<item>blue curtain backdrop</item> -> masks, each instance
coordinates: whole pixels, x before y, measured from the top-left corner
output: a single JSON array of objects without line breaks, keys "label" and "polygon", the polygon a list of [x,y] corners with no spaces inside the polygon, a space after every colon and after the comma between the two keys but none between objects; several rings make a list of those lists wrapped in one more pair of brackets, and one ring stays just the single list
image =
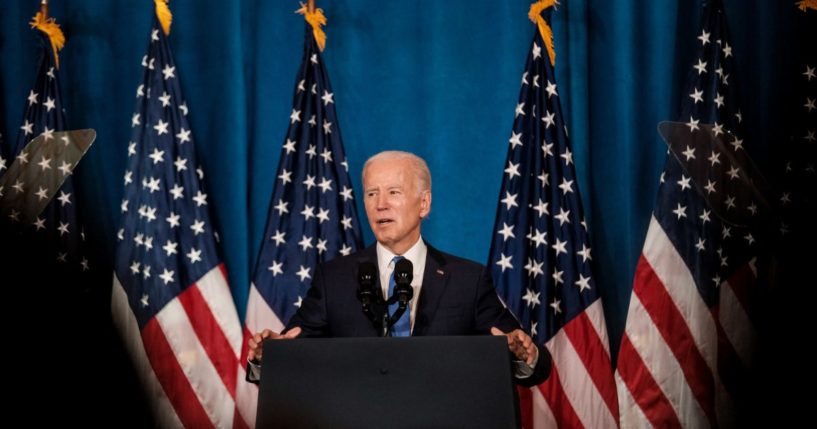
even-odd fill
[{"label": "blue curtain backdrop", "polygon": [[[386,148],[412,151],[427,159],[434,179],[433,213],[423,226],[424,237],[440,249],[486,263],[506,153],[525,58],[535,27],[526,17],[531,0],[450,0],[446,1],[318,0],[328,19],[325,58],[332,83],[342,134],[357,195],[361,195],[360,170],[367,157]],[[666,150],[655,129],[659,121],[676,119],[683,81],[689,70],[699,25],[701,0],[566,0],[553,15],[558,86],[566,117],[592,241],[595,276],[603,298],[614,357],[629,302],[633,272],[642,246]],[[262,236],[280,150],[288,124],[295,76],[302,53],[304,26],[297,1],[177,1],[169,3],[174,16],[170,37],[212,208],[235,300],[242,318],[250,279]],[[96,244],[98,269],[109,275],[119,218],[131,118],[154,7],[151,0],[51,0],[50,13],[63,27],[68,42],[60,54],[63,99],[70,128],[96,128],[99,137],[76,171],[82,208],[90,213],[88,239]],[[805,41],[794,36],[795,1],[726,0],[737,66],[734,81],[741,95],[749,151],[764,171],[770,171],[780,143],[786,140],[787,111],[793,104],[794,53]],[[0,7],[0,130],[7,146],[16,138],[35,69],[37,37],[27,24],[38,8],[39,0],[3,0]],[[99,285],[98,311],[105,313],[108,283]],[[366,225],[363,238],[370,244],[374,238]]]}]

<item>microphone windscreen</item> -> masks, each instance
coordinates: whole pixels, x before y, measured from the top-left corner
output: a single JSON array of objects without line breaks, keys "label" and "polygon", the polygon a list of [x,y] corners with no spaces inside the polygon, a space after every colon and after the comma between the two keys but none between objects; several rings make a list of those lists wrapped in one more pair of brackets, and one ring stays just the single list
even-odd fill
[{"label": "microphone windscreen", "polygon": [[377,274],[377,269],[374,263],[370,261],[364,261],[359,264],[358,271],[358,280],[361,285],[373,285],[375,281]]},{"label": "microphone windscreen", "polygon": [[408,284],[413,280],[413,265],[411,261],[405,258],[398,260],[395,266],[395,279],[405,279]]}]

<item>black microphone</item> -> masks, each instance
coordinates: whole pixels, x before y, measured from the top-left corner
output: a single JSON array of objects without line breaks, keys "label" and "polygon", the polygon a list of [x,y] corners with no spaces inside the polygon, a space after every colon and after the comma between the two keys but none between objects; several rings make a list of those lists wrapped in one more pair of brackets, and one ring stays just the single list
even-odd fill
[{"label": "black microphone", "polygon": [[408,302],[413,296],[413,289],[411,286],[411,282],[413,279],[413,265],[411,261],[405,258],[396,261],[394,272],[395,283],[394,294],[397,298],[400,308],[405,308]]},{"label": "black microphone", "polygon": [[364,261],[359,264],[358,271],[358,276],[359,288],[357,292],[357,297],[361,302],[364,312],[371,317],[371,313],[370,306],[375,296],[374,290],[374,286],[376,282],[377,272],[376,266],[371,261]]},{"label": "black microphone", "polygon": [[395,285],[392,295],[388,300],[387,304],[398,303],[397,308],[389,318],[383,317],[386,324],[384,328],[384,336],[392,336],[392,328],[396,323],[408,309],[408,303],[413,296],[413,289],[410,284],[413,278],[413,264],[407,259],[403,258],[396,262],[393,274]]}]

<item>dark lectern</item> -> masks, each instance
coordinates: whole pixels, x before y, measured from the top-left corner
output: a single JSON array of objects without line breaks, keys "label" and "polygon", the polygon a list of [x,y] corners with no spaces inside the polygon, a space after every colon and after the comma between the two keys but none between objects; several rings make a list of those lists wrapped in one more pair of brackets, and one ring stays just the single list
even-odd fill
[{"label": "dark lectern", "polygon": [[265,428],[517,428],[510,358],[505,337],[465,336],[460,337],[356,338],[306,339],[267,341],[264,345],[257,418],[257,427]]}]

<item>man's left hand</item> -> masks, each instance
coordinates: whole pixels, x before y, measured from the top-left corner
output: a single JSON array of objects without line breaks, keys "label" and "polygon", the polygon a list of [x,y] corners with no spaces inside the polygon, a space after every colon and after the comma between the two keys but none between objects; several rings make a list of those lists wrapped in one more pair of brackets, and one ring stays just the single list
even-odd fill
[{"label": "man's left hand", "polygon": [[492,335],[498,336],[503,335],[507,337],[508,348],[518,360],[526,362],[529,366],[533,366],[538,356],[538,349],[529,335],[520,329],[516,329],[509,333],[505,333],[497,328],[492,326],[491,331]]}]

